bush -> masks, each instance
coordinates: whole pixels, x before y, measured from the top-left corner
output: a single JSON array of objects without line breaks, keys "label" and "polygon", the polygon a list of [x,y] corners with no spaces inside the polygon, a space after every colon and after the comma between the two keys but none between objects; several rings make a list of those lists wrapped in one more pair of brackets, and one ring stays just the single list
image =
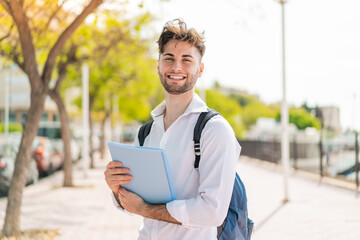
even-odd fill
[{"label": "bush", "polygon": [[[9,125],[9,132],[22,132],[23,129],[21,124],[19,123],[10,122]],[[0,124],[0,133],[5,133],[5,123],[3,122],[1,123]]]},{"label": "bush", "polygon": [[215,89],[210,89],[206,91],[206,100],[208,107],[209,107],[219,112],[229,123],[232,127],[235,133],[236,137],[242,139],[244,136],[245,127],[243,121],[241,117],[241,107],[235,100]]},{"label": "bush", "polygon": [[[289,121],[290,123],[294,123],[297,127],[298,129],[302,130],[306,128],[311,127],[318,129],[320,129],[321,125],[318,119],[309,113],[303,108],[290,108],[289,111]],[[276,117],[276,121],[281,121],[281,113],[279,112]]]}]

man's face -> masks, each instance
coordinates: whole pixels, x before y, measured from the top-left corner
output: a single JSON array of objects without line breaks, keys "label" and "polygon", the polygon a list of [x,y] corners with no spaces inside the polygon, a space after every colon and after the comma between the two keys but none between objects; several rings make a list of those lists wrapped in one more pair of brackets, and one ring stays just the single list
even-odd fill
[{"label": "man's face", "polygon": [[194,87],[198,77],[200,77],[203,71],[204,66],[201,62],[201,56],[197,48],[190,44],[191,43],[175,40],[171,40],[164,46],[164,53],[160,54],[158,64],[158,73],[162,84],[167,92],[171,94],[178,95],[194,89]]}]

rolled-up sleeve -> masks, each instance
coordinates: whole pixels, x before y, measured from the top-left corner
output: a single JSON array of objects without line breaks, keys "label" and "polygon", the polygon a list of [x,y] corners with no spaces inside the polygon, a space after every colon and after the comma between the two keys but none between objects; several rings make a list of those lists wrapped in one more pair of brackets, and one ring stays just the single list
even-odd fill
[{"label": "rolled-up sleeve", "polygon": [[175,200],[166,204],[166,206],[171,216],[181,223],[184,227],[191,228],[196,228],[208,226],[218,226],[222,224],[226,216],[231,198],[235,176],[237,162],[241,148],[238,143],[231,127],[225,119],[221,117],[215,117],[209,121],[202,132],[201,141],[201,158],[199,166],[199,186],[196,198],[181,200]]}]

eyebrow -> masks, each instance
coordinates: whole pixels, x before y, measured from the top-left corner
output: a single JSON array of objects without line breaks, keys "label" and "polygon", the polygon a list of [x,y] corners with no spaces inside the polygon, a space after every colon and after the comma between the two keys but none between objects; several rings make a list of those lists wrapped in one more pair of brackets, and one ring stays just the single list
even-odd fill
[{"label": "eyebrow", "polygon": [[[170,53],[164,53],[163,56],[169,56],[174,57],[174,54]],[[183,57],[187,57],[194,58],[192,55],[186,54],[181,56]]]},{"label": "eyebrow", "polygon": [[182,55],[182,57],[188,57],[193,58],[193,56],[191,55]]}]

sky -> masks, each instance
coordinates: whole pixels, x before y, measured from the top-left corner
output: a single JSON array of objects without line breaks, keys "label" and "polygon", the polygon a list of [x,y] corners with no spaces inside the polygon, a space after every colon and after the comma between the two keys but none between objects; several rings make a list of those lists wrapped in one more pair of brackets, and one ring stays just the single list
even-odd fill
[{"label": "sky", "polygon": [[[181,17],[190,26],[199,31],[205,31],[206,45],[207,49],[203,61],[205,65],[205,71],[198,83],[199,88],[211,87],[216,80],[222,85],[241,89],[257,95],[266,103],[280,102],[282,98],[282,56],[281,25],[281,6],[274,0],[172,0],[160,3],[156,0],[144,0],[145,8],[156,14],[158,18],[154,25],[154,30],[159,34],[166,21]],[[336,106],[340,108],[340,120],[342,127],[360,130],[360,0],[289,0],[285,7],[286,69],[286,87],[288,104],[299,106],[305,102],[311,106]]]}]

